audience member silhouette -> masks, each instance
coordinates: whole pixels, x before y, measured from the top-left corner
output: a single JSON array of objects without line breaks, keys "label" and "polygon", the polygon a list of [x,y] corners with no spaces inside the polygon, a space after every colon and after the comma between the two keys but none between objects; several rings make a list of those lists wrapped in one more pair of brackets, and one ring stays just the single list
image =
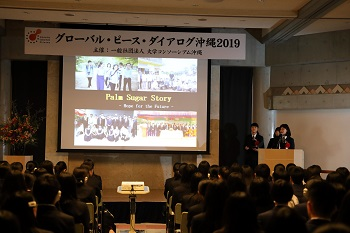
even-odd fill
[{"label": "audience member silhouette", "polygon": [[279,209],[284,206],[287,206],[289,201],[292,199],[293,194],[293,190],[292,185],[288,182],[282,179],[279,179],[274,182],[272,186],[271,192],[271,196],[274,201],[275,205],[273,209],[267,211],[259,214],[258,217],[258,223],[262,230],[266,232],[267,226],[268,224],[275,212]]},{"label": "audience member silhouette", "polygon": [[209,173],[210,165],[208,161],[205,160],[201,161],[198,165],[198,171],[201,172],[204,178],[208,178],[209,177]]},{"label": "audience member silhouette", "polygon": [[198,192],[198,188],[200,181],[204,179],[202,173],[198,172],[195,172],[192,176],[190,182],[190,192],[189,194],[185,194],[182,199],[182,203],[181,208],[183,213],[185,211],[187,212],[190,207],[201,202],[202,198],[199,198]]},{"label": "audience member silhouette", "polygon": [[255,206],[253,201],[249,195],[245,192],[235,192],[229,196],[225,204],[223,219],[223,227],[220,229],[213,232],[216,233],[259,233],[259,228],[257,224],[257,215],[255,211]]},{"label": "audience member silhouette", "polygon": [[23,172],[23,164],[20,162],[12,162],[10,166],[11,170],[16,170],[22,172]]},{"label": "audience member silhouette", "polygon": [[56,176],[57,176],[62,172],[66,172],[67,170],[67,164],[63,161],[59,161],[54,167],[54,171]]},{"label": "audience member silhouette", "polygon": [[38,163],[34,161],[28,161],[26,164],[26,168],[25,173],[34,173],[34,172],[38,167]]},{"label": "audience member silhouette", "polygon": [[[86,184],[86,183],[88,179],[88,171],[84,168],[83,168],[78,167],[73,170],[73,175],[75,176],[76,180],[77,198],[81,201],[85,203],[94,203],[96,202],[95,193],[95,189]],[[96,209],[96,205],[94,205],[95,211]]]},{"label": "audience member silhouette", "polygon": [[48,160],[44,160],[44,161],[40,163],[40,167],[43,168],[45,168],[48,173],[50,174],[54,174],[54,166],[52,162],[53,161]]},{"label": "audience member silhouette", "polygon": [[330,223],[321,226],[314,231],[314,233],[350,233],[350,228],[346,225],[339,223]]},{"label": "audience member silhouette", "polygon": [[[181,177],[179,172],[180,164],[182,163],[178,162],[175,162],[173,166],[173,177],[166,179],[164,186],[164,197],[167,198],[168,193],[168,191],[170,195],[170,191],[172,184],[175,180],[179,180]],[[169,195],[168,199],[170,197]]]},{"label": "audience member silhouette", "polygon": [[51,231],[55,233],[75,233],[75,223],[73,217],[62,212],[57,209],[55,205],[60,199],[61,191],[59,190],[60,186],[56,176],[49,174],[43,174],[37,178],[34,184],[33,191],[33,195],[37,203],[37,214],[36,216],[38,227]]},{"label": "audience member silhouette", "polygon": [[228,176],[227,182],[228,188],[230,193],[232,194],[239,191],[242,192],[247,192],[247,188],[244,182],[243,177],[241,173],[233,172]]},{"label": "audience member silhouette", "polygon": [[255,177],[251,183],[250,187],[249,188],[249,193],[251,196],[255,204],[256,208],[256,213],[259,214],[267,211],[272,209],[274,207],[274,203],[271,196],[270,189],[270,185],[267,180],[266,180],[261,177]]},{"label": "audience member silhouette", "polygon": [[74,217],[75,223],[82,223],[84,226],[84,232],[89,233],[89,228],[90,216],[88,208],[85,203],[78,200],[77,195],[76,184],[77,182],[75,178],[72,174],[65,172],[61,172],[57,177],[61,187],[61,197],[59,201],[59,206],[62,211],[67,214]]},{"label": "audience member silhouette", "polygon": [[331,218],[336,209],[336,191],[334,187],[330,184],[325,181],[318,181],[310,184],[307,191],[307,199],[308,197],[307,205],[307,209],[310,219],[306,223],[307,228],[310,233],[315,231],[319,227],[323,225],[331,222]]},{"label": "audience member silhouette", "polygon": [[192,218],[191,227],[191,233],[211,233],[216,230],[220,229],[223,225],[222,224],[223,211],[226,200],[228,198],[229,194],[228,188],[225,181],[220,180],[214,180],[208,184],[204,200],[204,212],[197,215]]},{"label": "audience member silhouette", "polygon": [[287,206],[282,206],[282,207],[275,211],[272,216],[270,221],[267,225],[267,227],[265,233],[281,233],[279,232],[288,233],[307,233],[307,231],[304,220],[294,209]]},{"label": "audience member silhouette", "polygon": [[18,191],[8,199],[6,203],[4,204],[3,209],[10,211],[14,214],[15,214],[19,221],[19,225],[22,233],[50,233],[53,231],[49,231],[36,227],[35,222],[34,208],[36,208],[36,202],[34,201],[33,196],[29,193],[25,191]]},{"label": "audience member silhouette", "polygon": [[291,180],[294,193],[294,194],[298,199],[299,203],[303,203],[306,202],[306,197],[304,197],[303,193],[304,187],[305,187],[303,183],[304,177],[304,169],[299,166],[295,166],[291,168],[289,174],[290,174],[290,178]]}]

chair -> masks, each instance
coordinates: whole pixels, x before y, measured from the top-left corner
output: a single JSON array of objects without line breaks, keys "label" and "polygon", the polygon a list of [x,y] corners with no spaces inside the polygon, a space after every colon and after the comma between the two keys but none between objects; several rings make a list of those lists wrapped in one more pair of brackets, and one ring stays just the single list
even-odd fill
[{"label": "chair", "polygon": [[182,212],[181,217],[181,223],[180,227],[181,233],[188,233],[188,229],[187,225],[188,219],[188,212]]},{"label": "chair", "polygon": [[174,228],[174,216],[175,214],[171,207],[172,203],[172,196],[169,197],[169,202],[167,212],[168,219],[167,222],[167,232],[173,232]]},{"label": "chair", "polygon": [[84,225],[82,223],[79,223],[75,224],[75,233],[84,233]]},{"label": "chair", "polygon": [[182,204],[180,203],[176,203],[175,208],[174,226],[175,232],[181,232],[181,226],[182,210],[181,212]]},{"label": "chair", "polygon": [[90,223],[89,221],[90,228],[90,230],[89,228],[90,232],[95,232],[95,217],[94,204],[92,203],[86,203],[86,204],[88,207],[89,212],[90,216]]}]

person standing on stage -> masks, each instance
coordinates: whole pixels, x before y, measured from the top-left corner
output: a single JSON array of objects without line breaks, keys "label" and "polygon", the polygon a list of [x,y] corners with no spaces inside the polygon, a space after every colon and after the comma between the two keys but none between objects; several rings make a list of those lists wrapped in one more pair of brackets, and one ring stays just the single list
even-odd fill
[{"label": "person standing on stage", "polygon": [[267,148],[269,149],[273,149],[277,148],[277,146],[280,136],[279,138],[280,134],[280,127],[277,127],[275,130],[273,137],[271,138],[268,144]]},{"label": "person standing on stage", "polygon": [[253,170],[254,170],[258,163],[258,148],[264,148],[264,141],[263,136],[259,135],[258,129],[259,127],[257,123],[252,123],[251,126],[251,134],[247,135],[245,139],[244,145],[245,155],[245,164],[251,166]]},{"label": "person standing on stage", "polygon": [[291,132],[289,126],[286,124],[281,124],[280,129],[280,137],[277,144],[276,149],[295,149],[295,144],[294,140],[291,136]]}]

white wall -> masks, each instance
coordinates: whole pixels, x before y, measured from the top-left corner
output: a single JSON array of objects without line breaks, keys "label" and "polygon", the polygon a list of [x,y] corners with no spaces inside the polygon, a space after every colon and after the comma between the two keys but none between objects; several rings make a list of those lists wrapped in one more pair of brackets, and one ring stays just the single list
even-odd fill
[{"label": "white wall", "polygon": [[305,168],[311,165],[316,164],[320,165],[323,170],[334,170],[338,167],[346,167],[350,169],[350,109],[333,109],[331,110],[278,110],[276,114],[276,126],[286,122],[291,130],[292,136],[295,140],[297,150],[298,149],[303,149],[305,154]]}]

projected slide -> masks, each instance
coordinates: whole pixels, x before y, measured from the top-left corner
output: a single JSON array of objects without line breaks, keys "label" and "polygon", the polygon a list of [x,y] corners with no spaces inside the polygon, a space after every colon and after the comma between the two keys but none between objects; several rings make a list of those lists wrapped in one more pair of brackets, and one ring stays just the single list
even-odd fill
[{"label": "projected slide", "polygon": [[77,150],[106,151],[148,151],[171,152],[208,152],[208,141],[208,60],[192,59],[117,57],[85,56],[63,57],[62,84],[61,94],[62,100],[60,119],[61,130],[60,143],[58,150],[63,151]]}]

